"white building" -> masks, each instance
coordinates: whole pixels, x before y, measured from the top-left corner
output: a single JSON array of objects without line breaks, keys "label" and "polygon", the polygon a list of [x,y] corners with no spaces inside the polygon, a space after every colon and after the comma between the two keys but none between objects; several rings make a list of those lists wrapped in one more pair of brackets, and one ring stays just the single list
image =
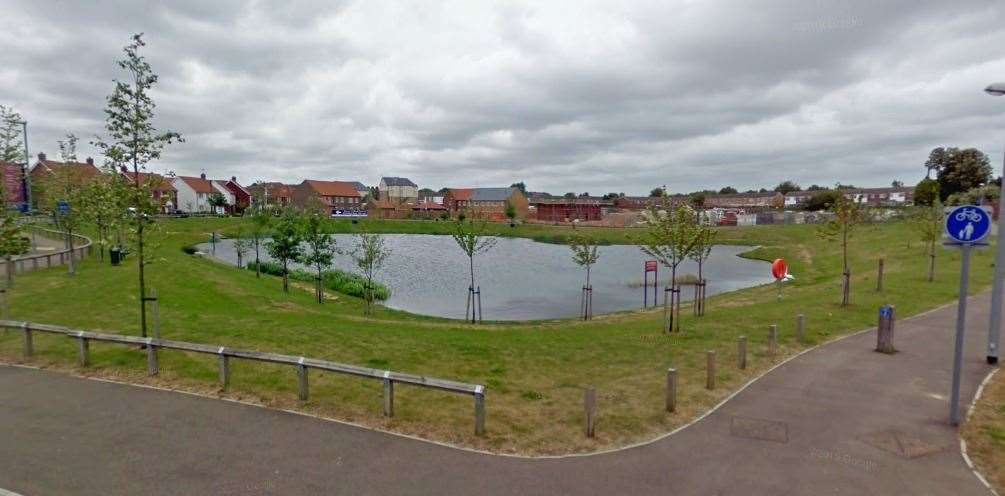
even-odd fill
[{"label": "white building", "polygon": [[380,182],[379,186],[380,198],[393,203],[413,203],[417,201],[418,197],[418,190],[417,185],[407,178],[397,177],[383,177]]},{"label": "white building", "polygon": [[[210,204],[209,199],[212,194],[218,192],[224,197],[228,205],[235,205],[235,195],[225,187],[225,181],[208,180],[204,173],[198,177],[184,176],[178,176],[173,179],[172,185],[177,191],[178,210],[191,213],[209,212],[213,210]],[[217,208],[215,213],[224,213],[224,208]]]}]

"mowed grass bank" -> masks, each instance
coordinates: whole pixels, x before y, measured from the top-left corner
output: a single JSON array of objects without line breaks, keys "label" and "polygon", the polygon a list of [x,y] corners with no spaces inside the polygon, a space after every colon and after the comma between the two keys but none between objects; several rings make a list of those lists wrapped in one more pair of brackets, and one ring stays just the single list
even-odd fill
[{"label": "mowed grass bank", "polygon": [[[149,283],[161,295],[162,335],[166,338],[301,355],[487,385],[487,433],[481,439],[473,435],[471,398],[404,386],[396,388],[396,417],[386,420],[381,413],[381,384],[375,381],[311,372],[311,399],[303,405],[296,401],[296,373],[290,368],[233,360],[230,391],[217,392],[215,358],[172,352],[161,352],[161,375],[152,379],[145,377],[145,356],[140,350],[92,342],[92,366],[81,372],[227,395],[279,407],[299,409],[437,440],[500,452],[539,454],[586,452],[647,440],[689,421],[774,363],[767,355],[767,325],[778,323],[782,357],[805,348],[794,340],[795,314],[805,313],[810,344],[874,325],[879,304],[895,304],[899,319],[954,300],[960,257],[953,251],[938,251],[936,282],[925,283],[927,258],[909,225],[896,223],[865,228],[853,238],[851,254],[853,277],[851,307],[840,308],[841,245],[817,238],[815,225],[765,226],[722,229],[719,240],[760,246],[747,256],[787,259],[796,278],[778,302],[773,284],[712,297],[705,318],[691,317],[685,309],[681,334],[661,335],[661,311],[617,313],[586,322],[563,320],[526,323],[487,323],[480,326],[380,309],[373,318],[363,318],[360,300],[343,296],[318,306],[307,289],[283,295],[278,278],[256,279],[254,273],[182,253],[184,246],[204,241],[210,231],[235,232],[240,219],[182,219],[162,222],[153,264],[148,267]],[[88,260],[73,278],[59,268],[23,275],[17,280],[11,302],[12,318],[131,334],[138,333],[135,259],[115,268]],[[30,363],[75,369],[75,343],[71,339],[43,335],[36,338],[37,356]],[[582,394],[588,384],[598,388],[597,438],[588,440],[582,434]],[[571,228],[541,225],[512,227],[502,224],[492,226],[511,235],[557,239],[571,233]],[[436,232],[448,225],[434,222],[372,222],[367,228],[392,232]],[[973,257],[972,291],[984,289],[991,281],[991,252],[985,249]],[[665,373],[669,366],[679,369],[678,412],[663,412]],[[0,359],[21,362],[19,332],[0,332]],[[705,390],[705,350],[718,351],[718,389]],[[736,370],[736,340],[741,334],[750,338],[748,370]],[[592,232],[612,242],[627,242],[626,230],[590,228]],[[886,259],[884,292],[874,290],[877,258]]]},{"label": "mowed grass bank", "polygon": [[961,434],[967,445],[967,451],[977,469],[1000,494],[1005,488],[1005,374],[999,372],[987,383],[980,399],[961,430]]}]

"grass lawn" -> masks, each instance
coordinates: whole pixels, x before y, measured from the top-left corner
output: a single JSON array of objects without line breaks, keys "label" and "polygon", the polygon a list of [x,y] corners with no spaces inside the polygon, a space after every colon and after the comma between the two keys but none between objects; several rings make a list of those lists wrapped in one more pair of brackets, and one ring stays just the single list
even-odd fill
[{"label": "grass lawn", "polygon": [[[383,309],[364,319],[360,300],[343,296],[319,306],[308,289],[282,294],[280,280],[182,253],[182,247],[206,240],[211,230],[233,233],[242,220],[210,218],[161,221],[153,264],[148,266],[148,286],[156,288],[161,298],[162,337],[307,356],[487,385],[485,437],[474,437],[471,397],[404,386],[396,388],[396,417],[382,417],[380,382],[312,372],[310,401],[299,405],[296,399],[296,372],[291,368],[233,360],[230,391],[217,392],[215,358],[174,352],[161,353],[159,378],[145,377],[145,356],[140,350],[92,342],[92,364],[84,373],[203,391],[286,408],[294,408],[433,439],[499,452],[551,454],[595,451],[650,439],[692,419],[774,363],[767,355],[767,327],[778,324],[782,355],[792,355],[805,347],[794,341],[795,315],[805,313],[809,345],[874,325],[879,304],[895,304],[900,318],[952,301],[957,287],[958,253],[939,249],[935,283],[925,282],[927,258],[909,225],[897,222],[862,229],[852,240],[852,306],[840,307],[840,244],[817,238],[815,225],[763,226],[721,229],[718,241],[760,246],[746,255],[767,260],[783,256],[796,278],[778,302],[773,284],[711,297],[706,317],[684,316],[681,334],[661,335],[661,311],[632,311],[597,317],[591,322],[560,320],[525,323],[488,323],[479,326]],[[11,318],[132,334],[138,333],[136,260],[115,268],[91,260],[82,263],[75,278],[56,268],[19,276],[11,296]],[[66,337],[36,336],[37,355],[30,363],[74,370],[76,344]],[[571,227],[497,224],[492,227],[499,234],[555,241],[569,235]],[[447,232],[449,225],[441,222],[373,221],[366,227],[378,232]],[[595,440],[582,434],[582,389],[589,385],[597,387],[598,415]],[[985,249],[974,256],[971,287],[975,293],[990,284],[992,253]],[[679,369],[678,412],[663,412],[665,372],[669,366]],[[19,332],[0,332],[0,360],[21,363]],[[718,389],[704,390],[705,350],[718,351]],[[626,229],[581,228],[612,244],[629,242]],[[750,337],[750,354],[746,371],[736,369],[736,341],[741,334]],[[877,258],[886,258],[884,292],[874,290]],[[336,223],[344,232],[360,228],[345,221]]]},{"label": "grass lawn", "polygon": [[1005,488],[1005,374],[998,372],[986,385],[981,398],[971,413],[970,417],[961,430],[962,437],[966,440],[968,453],[978,470],[1000,494]]}]

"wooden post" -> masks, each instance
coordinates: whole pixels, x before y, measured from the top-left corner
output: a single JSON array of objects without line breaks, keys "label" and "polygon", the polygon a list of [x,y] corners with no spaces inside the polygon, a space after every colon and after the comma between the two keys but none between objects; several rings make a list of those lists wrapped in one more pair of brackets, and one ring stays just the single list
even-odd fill
[{"label": "wooden post", "polygon": [[393,400],[394,382],[389,378],[390,374],[389,370],[384,372],[383,387],[383,399],[384,415],[388,417],[393,417]]},{"label": "wooden post", "polygon": [[774,359],[777,353],[777,325],[773,324],[769,326],[768,339],[769,354],[772,359]]},{"label": "wooden post", "polygon": [[740,336],[738,340],[738,368],[742,370],[746,370],[747,360],[747,336]]},{"label": "wooden post", "polygon": [[301,357],[297,366],[298,380],[298,397],[300,401],[307,401],[309,396],[308,385],[308,370],[304,363],[304,357]]},{"label": "wooden post", "polygon": [[585,422],[584,430],[587,437],[592,439],[595,435],[595,425],[596,403],[595,387],[589,386],[585,389],[584,396]]},{"label": "wooden post", "polygon": [[894,334],[894,306],[890,305],[884,305],[879,308],[879,319],[877,333],[877,344],[876,351],[889,354],[895,353],[895,349],[893,344]]},{"label": "wooden post", "polygon": [[146,343],[147,349],[147,358],[148,376],[154,376],[158,374],[158,361],[157,348],[153,344],[153,339],[148,338]]},{"label": "wooden post", "polygon": [[33,355],[33,340],[32,331],[29,327],[27,322],[23,322],[21,326],[22,331],[23,335],[23,354],[25,357],[29,357]]},{"label": "wooden post", "polygon": [[475,432],[476,437],[484,435],[485,425],[484,389],[480,384],[475,390],[474,397]]},{"label": "wooden post", "polygon": [[706,352],[707,364],[706,368],[707,372],[706,388],[712,391],[715,387],[716,373],[716,353],[713,349]]},{"label": "wooden post", "polygon": [[879,258],[878,265],[877,282],[877,286],[876,291],[878,292],[882,291],[883,286],[884,266],[884,258]]},{"label": "wooden post", "polygon": [[798,314],[796,318],[796,336],[797,340],[800,344],[805,343],[805,314]]},{"label": "wooden post", "polygon": [[84,337],[82,333],[79,333],[77,337],[78,337],[78,365],[81,367],[86,367],[89,363],[89,340]]},{"label": "wooden post", "polygon": [[218,351],[218,366],[219,380],[222,389],[226,389],[229,385],[230,374],[229,363],[229,357],[224,354],[224,347],[220,347]]},{"label": "wooden post", "polygon": [[151,292],[151,296],[152,308],[151,308],[153,324],[153,337],[160,340],[160,330],[159,307],[159,301],[156,289],[152,287]]},{"label": "wooden post", "polygon": [[666,411],[671,413],[675,412],[676,408],[677,373],[676,369],[670,367],[667,372],[666,385]]}]

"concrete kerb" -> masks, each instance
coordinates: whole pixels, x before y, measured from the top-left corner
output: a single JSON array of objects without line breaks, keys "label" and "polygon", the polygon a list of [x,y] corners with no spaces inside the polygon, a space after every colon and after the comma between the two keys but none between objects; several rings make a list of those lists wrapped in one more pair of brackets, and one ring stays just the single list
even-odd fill
[{"label": "concrete kerb", "polygon": [[[189,395],[203,398],[220,400],[243,405],[273,410],[377,432],[452,449],[485,455],[528,460],[574,458],[604,455],[641,447],[663,440],[697,423],[717,411],[729,401],[768,374],[805,354],[832,343],[875,330],[875,325],[834,338],[806,349],[776,364],[748,381],[695,419],[670,431],[646,440],[620,447],[585,453],[578,453],[558,455],[529,455],[498,453],[433,440],[358,423],[290,409],[276,409],[263,404],[197,392],[115,380],[69,373],[70,376],[95,381]],[[957,304],[956,302],[951,302],[908,317],[903,320],[913,320]],[[29,365],[0,362],[1,365],[37,370],[45,370],[44,368]],[[978,478],[986,484],[983,478],[974,471]]]}]

